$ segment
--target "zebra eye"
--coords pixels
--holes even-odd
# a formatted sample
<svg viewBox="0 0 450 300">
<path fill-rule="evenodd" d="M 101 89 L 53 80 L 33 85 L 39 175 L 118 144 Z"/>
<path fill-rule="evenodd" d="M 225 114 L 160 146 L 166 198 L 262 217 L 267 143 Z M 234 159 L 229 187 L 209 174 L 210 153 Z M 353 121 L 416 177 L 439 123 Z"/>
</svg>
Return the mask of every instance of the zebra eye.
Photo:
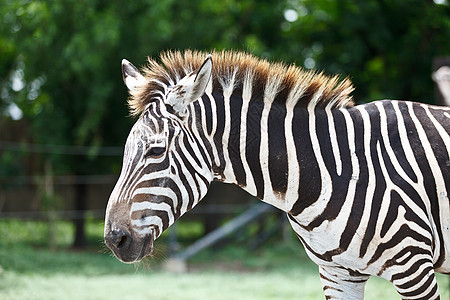
<svg viewBox="0 0 450 300">
<path fill-rule="evenodd" d="M 165 152 L 166 151 L 165 147 L 157 146 L 153 146 L 155 147 L 150 147 L 147 151 L 144 156 L 144 158 L 150 158 L 148 157 L 154 158 L 158 158 L 162 156 Z"/>
</svg>

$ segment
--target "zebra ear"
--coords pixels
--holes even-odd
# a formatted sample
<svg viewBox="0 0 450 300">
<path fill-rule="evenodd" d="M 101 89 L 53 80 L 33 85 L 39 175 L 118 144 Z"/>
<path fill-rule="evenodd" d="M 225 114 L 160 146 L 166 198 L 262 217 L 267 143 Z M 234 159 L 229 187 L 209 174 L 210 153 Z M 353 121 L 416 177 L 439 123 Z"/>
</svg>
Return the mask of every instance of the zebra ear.
<svg viewBox="0 0 450 300">
<path fill-rule="evenodd" d="M 128 60 L 124 59 L 122 61 L 122 74 L 125 85 L 126 85 L 130 92 L 132 92 L 138 88 L 148 83 L 144 76 L 142 76 L 138 69 L 130 62 Z"/>
<path fill-rule="evenodd" d="M 212 57 L 210 53 L 204 62 L 197 72 L 192 86 L 186 100 L 190 103 L 196 100 L 202 96 L 205 92 L 207 86 L 211 77 L 212 69 Z"/>
<path fill-rule="evenodd" d="M 188 105 L 200 98 L 204 94 L 212 74 L 212 58 L 209 54 L 206 59 L 200 68 L 195 72 L 189 74 L 178 82 L 174 87 L 172 87 L 165 101 L 166 104 L 170 105 L 178 116 L 182 117 L 186 115 Z"/>
</svg>

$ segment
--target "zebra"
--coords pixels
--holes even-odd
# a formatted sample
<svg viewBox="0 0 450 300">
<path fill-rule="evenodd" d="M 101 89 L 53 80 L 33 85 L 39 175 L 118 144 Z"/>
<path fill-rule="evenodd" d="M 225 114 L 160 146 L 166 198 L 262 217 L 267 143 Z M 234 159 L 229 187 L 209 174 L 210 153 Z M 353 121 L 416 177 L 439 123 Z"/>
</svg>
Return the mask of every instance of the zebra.
<svg viewBox="0 0 450 300">
<path fill-rule="evenodd" d="M 247 192 L 285 212 L 293 229 L 310 257 L 318 266 L 323 289 L 327 299 L 363 299 L 365 284 L 370 276 L 378 276 L 391 281 L 403 299 L 440 299 L 434 272 L 450 274 L 450 205 L 448 196 L 450 169 L 450 108 L 434 106 L 407 101 L 385 100 L 355 105 L 351 95 L 354 87 L 349 79 L 301 69 L 294 65 L 272 62 L 244 52 L 232 51 L 215 51 L 209 54 L 199 51 L 164 51 L 158 60 L 149 58 L 147 65 L 140 71 L 127 60 L 122 61 L 123 78 L 130 94 L 128 102 L 132 116 L 139 116 L 130 132 L 125 145 L 122 170 L 108 202 L 105 219 L 104 241 L 120 261 L 128 263 L 139 261 L 152 253 L 154 240 L 182 215 L 194 207 L 205 195 L 211 182 L 216 181 L 238 185 Z"/>
</svg>

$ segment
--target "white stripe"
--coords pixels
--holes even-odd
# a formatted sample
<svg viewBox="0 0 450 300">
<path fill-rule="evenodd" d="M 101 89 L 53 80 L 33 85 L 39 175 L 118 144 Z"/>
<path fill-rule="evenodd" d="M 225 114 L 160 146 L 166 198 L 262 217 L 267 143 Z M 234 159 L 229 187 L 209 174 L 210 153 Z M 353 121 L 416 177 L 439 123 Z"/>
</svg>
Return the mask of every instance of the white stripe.
<svg viewBox="0 0 450 300">
<path fill-rule="evenodd" d="M 168 204 L 164 202 L 156 203 L 154 202 L 145 201 L 141 202 L 133 202 L 131 206 L 130 213 L 130 215 L 136 212 L 141 211 L 147 210 L 160 211 L 164 211 L 168 212 L 171 216 L 173 221 L 173 216 L 171 211 L 172 207 Z M 139 222 L 139 226 L 148 225 L 150 224 L 145 223 L 145 218 L 141 218 L 136 220 L 132 218 L 132 222 Z"/>
<path fill-rule="evenodd" d="M 246 185 L 245 190 L 251 194 L 255 196 L 257 192 L 256 187 L 252 173 L 248 164 L 246 155 L 247 155 L 246 147 L 247 143 L 247 125 L 248 109 L 252 93 L 252 82 L 253 78 L 251 73 L 247 72 L 244 78 L 243 84 L 242 101 L 241 115 L 240 126 L 240 138 L 239 142 L 240 146 L 240 156 L 243 166 L 244 171 L 246 176 Z"/>
<path fill-rule="evenodd" d="M 263 201 L 272 204 L 279 208 L 283 209 L 282 204 L 279 200 L 275 195 L 273 191 L 272 183 L 270 179 L 269 164 L 269 143 L 268 136 L 269 132 L 268 123 L 268 119 L 272 104 L 278 92 L 281 81 L 279 78 L 268 77 L 266 84 L 264 92 L 264 96 L 263 100 L 264 106 L 260 122 L 260 149 L 259 153 L 260 165 L 262 173 L 264 185 L 264 197 Z"/>
<path fill-rule="evenodd" d="M 407 251 L 405 254 L 400 257 L 396 259 L 396 262 L 401 265 L 406 259 L 410 258 L 412 254 L 411 251 Z"/>
<path fill-rule="evenodd" d="M 339 177 L 342 173 L 342 161 L 340 155 L 340 151 L 337 139 L 336 132 L 336 128 L 330 106 L 326 106 L 325 111 L 327 116 L 329 127 L 329 131 L 331 144 L 333 152 L 336 165 L 336 172 Z"/>
<path fill-rule="evenodd" d="M 159 235 L 161 235 L 163 231 L 163 223 L 161 218 L 157 216 L 150 216 L 145 218 L 145 224 L 149 224 L 147 225 L 142 225 L 140 226 L 136 223 L 132 223 L 133 225 L 133 230 L 140 235 L 146 235 L 150 233 L 154 233 L 154 226 L 155 226 L 159 228 L 159 234 L 158 236 L 153 236 L 153 240 L 154 240 L 159 237 Z M 153 226 L 149 226 L 149 225 L 153 225 Z"/>
<path fill-rule="evenodd" d="M 292 129 L 292 122 L 294 114 L 293 109 L 287 109 L 286 116 L 284 123 L 286 141 L 286 145 L 288 166 L 288 177 L 286 193 L 285 199 L 286 203 L 286 211 L 291 211 L 293 206 L 299 199 L 298 188 L 299 190 L 300 173 L 299 162 L 298 162 L 296 145 L 295 144 Z"/>
<path fill-rule="evenodd" d="M 164 196 L 169 198 L 173 200 L 173 206 L 176 207 L 177 205 L 177 197 L 173 190 L 167 187 L 162 187 L 156 186 L 154 187 L 142 187 L 135 189 L 132 195 L 132 197 L 143 194 L 145 195 Z"/>
<path fill-rule="evenodd" d="M 226 177 L 221 179 L 225 182 L 231 183 L 235 183 L 236 181 L 235 175 L 232 168 L 232 164 L 229 155 L 228 148 L 228 144 L 230 135 L 231 125 L 230 99 L 234 88 L 234 82 L 237 69 L 236 69 L 231 77 L 227 83 L 223 85 L 224 109 L 225 113 L 224 128 L 222 139 L 224 162 L 225 160 L 224 177 Z"/>
<path fill-rule="evenodd" d="M 295 106 L 300 98 L 304 93 L 306 89 L 307 85 L 305 83 L 306 80 L 301 83 L 302 84 L 297 83 L 290 91 L 286 101 L 286 109 L 289 110 L 293 110 Z"/>
<path fill-rule="evenodd" d="M 293 135 L 292 126 L 292 122 L 294 115 L 294 108 L 300 97 L 303 95 L 307 85 L 303 83 L 301 84 L 297 83 L 290 91 L 286 100 L 286 117 L 284 122 L 288 167 L 288 179 L 285 199 L 286 211 L 291 211 L 293 206 L 298 200 L 299 194 L 298 194 L 300 178 L 300 168 L 297 155 L 297 151 Z"/>
<path fill-rule="evenodd" d="M 275 98 L 279 91 L 279 88 L 282 82 L 281 77 L 279 77 L 269 76 L 267 79 L 265 88 L 264 93 L 264 99 L 263 97 L 264 104 L 272 104 Z"/>
<path fill-rule="evenodd" d="M 268 117 L 270 110 L 271 106 L 271 102 L 264 101 L 264 107 L 262 113 L 260 125 L 260 136 L 261 134 L 259 157 L 260 165 L 262 173 L 264 186 L 264 197 L 263 201 L 270 203 L 276 199 L 271 199 L 270 195 L 273 195 L 273 191 L 272 184 L 270 179 L 269 170 L 269 152 L 268 129 Z"/>
<path fill-rule="evenodd" d="M 139 182 L 140 183 L 151 180 L 160 178 L 169 177 L 170 175 L 168 168 L 163 170 L 159 171 L 145 174 L 142 176 Z"/>
<path fill-rule="evenodd" d="M 367 163 L 368 175 L 368 180 L 366 194 L 365 192 L 364 208 L 360 223 L 356 231 L 358 237 L 362 237 L 365 235 L 370 218 L 376 185 L 376 180 L 372 157 L 371 148 L 371 128 L 370 117 L 368 113 L 364 107 L 359 106 L 355 107 L 360 111 L 363 122 L 364 134 L 364 153 L 365 159 Z M 359 253 L 360 248 L 360 244 L 353 247 L 349 244 L 349 249 L 352 248 Z M 357 242 L 358 243 L 362 242 L 360 238 Z M 366 256 L 370 260 L 370 256 L 368 257 L 366 252 Z"/>
<path fill-rule="evenodd" d="M 163 211 L 167 212 L 169 225 L 168 226 L 172 225 L 175 222 L 174 217 L 172 210 L 172 206 L 167 203 L 163 202 L 159 203 L 145 201 L 143 202 L 133 202 L 130 209 L 130 214 L 131 222 L 132 226 L 136 226 L 138 227 L 151 225 L 154 223 L 150 223 L 155 219 L 151 216 L 148 216 L 143 218 L 135 219 L 131 218 L 132 214 L 136 212 L 147 210 L 156 211 Z"/>
<path fill-rule="evenodd" d="M 326 87 L 322 86 L 318 88 L 318 89 L 312 97 L 308 105 L 308 107 L 316 107 L 322 97 L 323 93 L 323 92 L 325 88 Z"/>
</svg>

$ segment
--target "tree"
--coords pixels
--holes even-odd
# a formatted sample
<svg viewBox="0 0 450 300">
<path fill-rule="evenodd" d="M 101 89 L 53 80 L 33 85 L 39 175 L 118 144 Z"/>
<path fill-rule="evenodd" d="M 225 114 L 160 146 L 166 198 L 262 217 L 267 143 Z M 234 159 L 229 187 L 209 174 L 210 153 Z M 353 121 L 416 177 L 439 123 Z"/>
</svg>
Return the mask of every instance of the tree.
<svg viewBox="0 0 450 300">
<path fill-rule="evenodd" d="M 446 5 L 438 5 L 431 1 L 412 0 L 404 1 L 386 1 L 382 0 L 360 1 L 336 1 L 320 0 L 318 1 L 293 1 L 291 8 L 303 15 L 289 25 L 284 34 L 285 38 L 296 42 L 286 44 L 286 55 L 292 55 L 296 52 L 301 52 L 305 59 L 312 58 L 316 63 L 317 68 L 326 70 L 331 73 L 342 73 L 350 76 L 356 85 L 355 97 L 358 102 L 366 102 L 378 99 L 389 98 L 429 102 L 433 102 L 433 83 L 431 79 L 433 57 L 450 54 L 450 7 Z"/>
</svg>

